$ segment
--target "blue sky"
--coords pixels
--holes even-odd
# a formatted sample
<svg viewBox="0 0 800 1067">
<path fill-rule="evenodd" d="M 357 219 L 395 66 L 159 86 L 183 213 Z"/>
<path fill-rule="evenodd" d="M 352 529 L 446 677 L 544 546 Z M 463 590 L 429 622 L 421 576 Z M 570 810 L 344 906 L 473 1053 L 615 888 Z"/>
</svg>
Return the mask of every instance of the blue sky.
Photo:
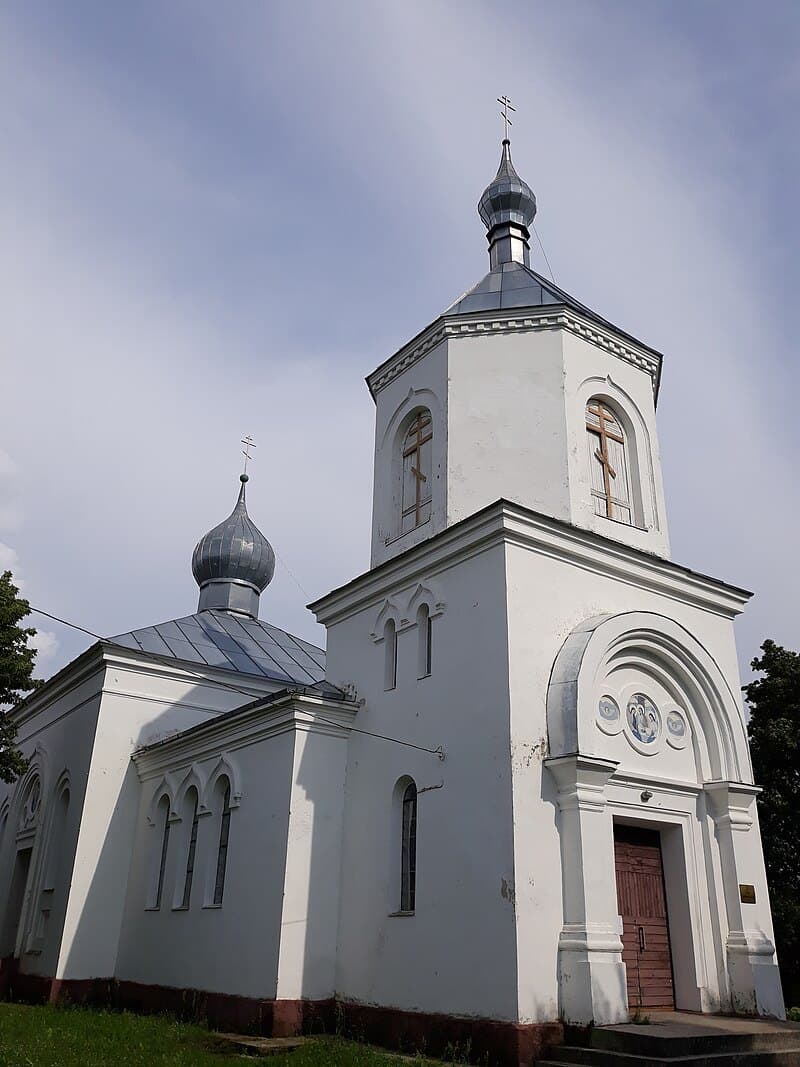
<svg viewBox="0 0 800 1067">
<path fill-rule="evenodd" d="M 362 378 L 486 272 L 487 258 L 475 202 L 497 167 L 501 126 L 494 97 L 506 92 L 518 108 L 512 135 L 515 164 L 538 195 L 537 227 L 560 286 L 666 354 L 659 420 L 674 559 L 758 592 L 737 630 L 743 666 L 766 635 L 798 647 L 796 400 L 800 385 L 794 337 L 794 295 L 799 281 L 797 220 L 800 11 L 797 4 L 632 0 L 549 3 L 296 2 L 44 3 L 9 1 L 0 8 L 0 122 L 5 162 L 0 171 L 0 338 L 6 399 L 0 444 L 0 559 L 20 576 L 31 602 L 106 635 L 192 612 L 197 600 L 188 562 L 196 539 L 229 512 L 236 497 L 240 436 L 251 432 L 258 443 L 249 491 L 250 512 L 280 554 L 277 576 L 262 599 L 262 616 L 311 640 L 323 639 L 303 604 L 367 568 L 369 541 L 373 407 Z M 51 672 L 86 645 L 78 634 L 43 624 L 41 672 Z"/>
</svg>

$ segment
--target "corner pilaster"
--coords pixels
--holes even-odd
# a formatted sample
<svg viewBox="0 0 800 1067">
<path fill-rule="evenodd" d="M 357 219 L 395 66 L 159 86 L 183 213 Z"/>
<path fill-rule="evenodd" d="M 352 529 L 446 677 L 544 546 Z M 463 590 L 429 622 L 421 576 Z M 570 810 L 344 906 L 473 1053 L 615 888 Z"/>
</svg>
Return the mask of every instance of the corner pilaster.
<svg viewBox="0 0 800 1067">
<path fill-rule="evenodd" d="M 756 797 L 759 791 L 757 787 L 743 783 L 719 781 L 705 784 L 704 791 L 713 820 L 719 847 L 728 930 L 726 945 L 727 964 L 732 1009 L 738 1013 L 784 1018 L 785 1013 L 781 985 L 773 941 L 763 855 L 757 827 Z"/>
<path fill-rule="evenodd" d="M 560 1011 L 564 1021 L 579 1024 L 606 1025 L 628 1021 L 626 972 L 622 957 L 621 922 L 618 912 L 614 858 L 613 823 L 605 792 L 606 784 L 618 766 L 616 761 L 575 755 L 569 755 L 545 761 L 558 786 L 559 830 L 562 862 L 563 926 L 559 941 L 559 971 Z"/>
</svg>

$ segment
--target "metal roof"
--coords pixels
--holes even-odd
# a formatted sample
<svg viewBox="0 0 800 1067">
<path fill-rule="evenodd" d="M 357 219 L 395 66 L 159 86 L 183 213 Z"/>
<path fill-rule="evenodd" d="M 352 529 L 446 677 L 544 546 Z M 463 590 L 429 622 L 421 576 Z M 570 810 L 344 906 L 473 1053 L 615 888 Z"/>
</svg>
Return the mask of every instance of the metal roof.
<svg viewBox="0 0 800 1067">
<path fill-rule="evenodd" d="M 321 682 L 325 675 L 325 651 L 263 621 L 234 615 L 226 611 L 205 610 L 194 615 L 135 630 L 112 638 L 112 642 L 127 648 L 187 662 L 268 678 L 277 681 L 305 685 Z"/>
<path fill-rule="evenodd" d="M 442 313 L 442 317 L 490 311 L 556 305 L 568 307 L 582 314 L 592 321 L 631 341 L 661 358 L 659 352 L 607 320 L 556 285 L 520 262 L 514 261 L 500 264 L 489 271 L 483 278 Z"/>
</svg>

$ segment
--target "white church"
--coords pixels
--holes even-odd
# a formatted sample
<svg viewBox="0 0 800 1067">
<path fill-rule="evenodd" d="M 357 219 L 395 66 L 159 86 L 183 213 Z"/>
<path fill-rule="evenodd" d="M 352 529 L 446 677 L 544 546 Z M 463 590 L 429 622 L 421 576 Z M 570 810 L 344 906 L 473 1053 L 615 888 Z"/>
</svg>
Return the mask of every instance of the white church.
<svg viewBox="0 0 800 1067">
<path fill-rule="evenodd" d="M 13 786 L 0 788 L 0 995 L 182 1012 L 224 1027 L 281 1036 L 333 1027 L 335 1017 L 374 1041 L 430 1050 L 460 1042 L 500 1064 L 531 1063 L 564 1025 L 623 1023 L 637 1008 L 784 1017 L 734 638 L 734 621 L 751 594 L 671 561 L 655 412 L 663 357 L 531 270 L 528 237 L 536 210 L 535 195 L 515 171 L 504 139 L 500 167 L 477 207 L 488 236 L 490 272 L 376 369 L 366 379 L 376 408 L 371 562 L 368 570 L 309 606 L 328 634 L 325 652 L 260 617 L 260 597 L 273 576 L 275 553 L 247 513 L 244 482 L 231 516 L 200 539 L 191 561 L 200 594 L 196 612 L 96 643 L 25 700 L 15 713 L 28 770 Z"/>
</svg>

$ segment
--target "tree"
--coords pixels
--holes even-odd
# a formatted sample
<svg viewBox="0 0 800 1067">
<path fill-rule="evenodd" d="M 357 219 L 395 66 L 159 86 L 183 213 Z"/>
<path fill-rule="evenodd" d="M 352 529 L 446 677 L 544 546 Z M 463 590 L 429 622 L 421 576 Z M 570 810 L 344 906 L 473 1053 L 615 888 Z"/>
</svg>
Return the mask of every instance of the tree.
<svg viewBox="0 0 800 1067">
<path fill-rule="evenodd" d="M 744 687 L 751 715 L 748 729 L 756 783 L 763 789 L 758 799 L 759 814 L 779 960 L 786 999 L 790 1005 L 800 1003 L 800 655 L 767 639 L 761 647 L 762 656 L 751 661 L 752 669 L 764 675 Z"/>
<path fill-rule="evenodd" d="M 37 650 L 28 642 L 36 633 L 34 628 L 20 626 L 21 621 L 30 614 L 30 607 L 27 601 L 19 597 L 17 587 L 13 584 L 11 571 L 5 571 L 0 577 L 0 780 L 10 784 L 26 769 L 27 762 L 15 746 L 17 727 L 9 712 L 9 707 L 18 703 L 24 694 L 38 687 L 42 683 L 32 677 Z"/>
</svg>

